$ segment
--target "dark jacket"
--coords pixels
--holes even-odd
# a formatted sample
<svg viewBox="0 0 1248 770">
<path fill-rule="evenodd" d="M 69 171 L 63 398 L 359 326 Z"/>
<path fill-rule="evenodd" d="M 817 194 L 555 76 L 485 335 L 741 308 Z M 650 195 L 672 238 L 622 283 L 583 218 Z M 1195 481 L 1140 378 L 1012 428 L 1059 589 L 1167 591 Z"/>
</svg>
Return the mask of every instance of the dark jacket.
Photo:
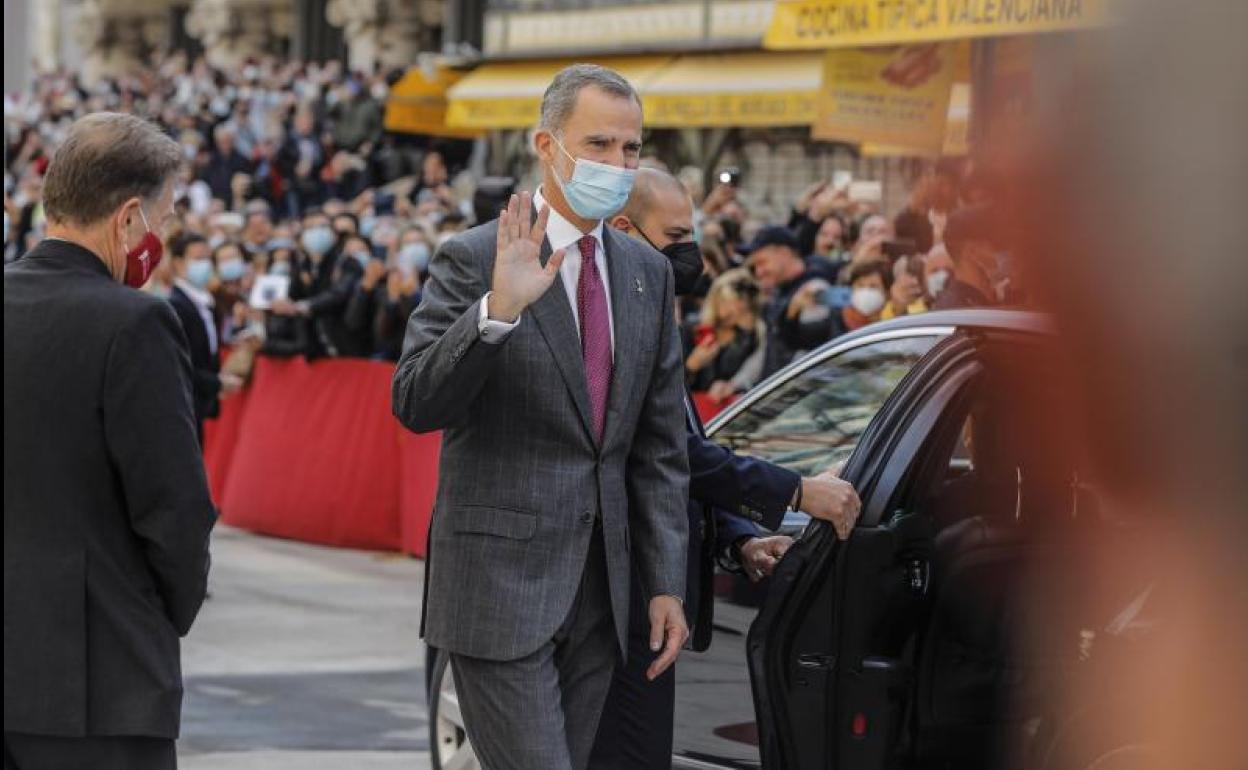
<svg viewBox="0 0 1248 770">
<path fill-rule="evenodd" d="M 181 288 L 175 285 L 169 299 L 185 333 L 192 366 L 192 380 L 196 421 L 202 424 L 203 419 L 217 417 L 220 411 L 220 356 L 212 349 L 208 330 L 195 303 Z"/>
<path fill-rule="evenodd" d="M 305 267 L 311 274 L 311 285 L 300 289 L 300 298 L 307 301 L 310 313 L 311 357 L 323 356 L 340 357 L 347 356 L 360 357 L 367 356 L 369 351 L 368 334 L 351 328 L 346 321 L 347 305 L 354 294 L 364 269 L 352 258 L 334 251 L 328 254 L 317 264 L 306 263 Z"/>
<path fill-rule="evenodd" d="M 241 173 L 250 174 L 253 169 L 253 163 L 235 149 L 226 154 L 214 148 L 209 161 L 203 170 L 200 178 L 210 186 L 213 197 L 230 203 L 232 196 L 231 182 L 235 174 Z"/>
<path fill-rule="evenodd" d="M 811 322 L 803 322 L 800 316 L 792 319 L 787 317 L 787 309 L 798 290 L 810 280 L 827 278 L 818 272 L 809 269 L 799 277 L 779 287 L 764 309 L 763 315 L 767 331 L 767 342 L 762 377 L 766 378 L 791 362 L 797 352 L 813 350 L 829 340 L 845 332 L 839 312 L 830 312 L 825 318 Z"/>
<path fill-rule="evenodd" d="M 370 341 L 370 356 L 387 360 L 397 361 L 401 354 L 407 321 L 421 300 L 421 294 L 418 290 L 414 295 L 401 297 L 397 302 L 391 300 L 384 277 L 370 291 L 359 284 L 347 305 L 344 322 L 353 332 L 367 336 Z"/>
<path fill-rule="evenodd" d="M 170 303 L 118 284 L 91 251 L 62 241 L 46 241 L 4 268 L 4 731 L 67 736 L 133 735 L 172 738 L 178 736 L 182 690 L 178 637 L 187 633 L 204 599 L 209 561 L 209 536 L 215 516 L 196 435 L 192 399 L 192 370 L 185 335 Z"/>
<path fill-rule="evenodd" d="M 800 475 L 763 460 L 738 455 L 707 438 L 701 420 L 686 398 L 686 418 L 690 479 L 688 512 L 690 520 L 689 552 L 685 609 L 691 633 L 691 647 L 699 652 L 710 644 L 713 618 L 713 582 L 715 562 L 740 538 L 762 536 L 756 523 L 777 531 L 801 480 Z M 639 619 L 645 623 L 647 616 L 643 613 Z"/>
<path fill-rule="evenodd" d="M 995 301 L 991 300 L 978 289 L 971 285 L 953 278 L 944 289 L 936 298 L 932 306 L 932 310 L 946 310 L 979 307 L 990 307 L 996 305 Z"/>
</svg>

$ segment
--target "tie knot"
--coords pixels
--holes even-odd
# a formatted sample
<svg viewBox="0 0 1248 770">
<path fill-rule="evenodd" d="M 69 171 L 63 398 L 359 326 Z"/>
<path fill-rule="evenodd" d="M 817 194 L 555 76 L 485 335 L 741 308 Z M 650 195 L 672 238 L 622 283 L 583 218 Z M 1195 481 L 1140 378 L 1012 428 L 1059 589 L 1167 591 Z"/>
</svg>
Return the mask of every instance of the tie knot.
<svg viewBox="0 0 1248 770">
<path fill-rule="evenodd" d="M 593 264 L 596 250 L 596 240 L 593 235 L 585 235 L 579 239 L 578 244 L 579 250 L 582 257 L 588 263 Z"/>
</svg>

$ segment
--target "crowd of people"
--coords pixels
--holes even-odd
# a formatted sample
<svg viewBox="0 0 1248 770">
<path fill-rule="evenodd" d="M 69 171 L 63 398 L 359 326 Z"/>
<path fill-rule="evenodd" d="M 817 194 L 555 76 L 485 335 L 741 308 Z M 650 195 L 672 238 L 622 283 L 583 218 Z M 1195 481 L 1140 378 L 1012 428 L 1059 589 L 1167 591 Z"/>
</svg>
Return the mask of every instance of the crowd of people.
<svg viewBox="0 0 1248 770">
<path fill-rule="evenodd" d="M 71 73 L 41 74 L 28 92 L 6 96 L 5 262 L 15 259 L 42 238 L 41 180 L 52 153 L 75 117 L 98 110 L 128 111 L 151 119 L 182 146 L 188 162 L 178 185 L 164 261 L 144 290 L 172 298 L 185 319 L 205 318 L 199 356 L 201 416 L 213 416 L 218 397 L 240 387 L 254 355 L 399 359 L 407 319 L 417 305 L 430 258 L 444 240 L 474 224 L 492 219 L 517 186 L 512 179 L 476 179 L 462 168 L 462 155 L 436 143 L 410 141 L 383 130 L 384 99 L 401 72 L 350 73 L 335 61 L 322 65 L 259 60 L 226 72 L 175 54 L 146 70 L 86 87 Z M 695 293 L 678 304 L 689 387 L 727 401 L 825 341 L 873 322 L 937 308 L 993 304 L 1018 298 L 1004 251 L 993 239 L 985 206 L 991 185 L 953 163 L 937 166 L 917 182 L 903 211 L 888 219 L 877 201 L 856 200 L 845 180 L 817 182 L 794 202 L 788 222 L 765 222 L 753 217 L 733 178 L 704 190 L 705 169 L 685 168 L 678 175 L 695 201 L 695 231 L 707 269 Z M 217 371 L 222 349 L 234 350 L 240 359 Z M 658 158 L 643 158 L 641 164 L 667 168 Z"/>
</svg>

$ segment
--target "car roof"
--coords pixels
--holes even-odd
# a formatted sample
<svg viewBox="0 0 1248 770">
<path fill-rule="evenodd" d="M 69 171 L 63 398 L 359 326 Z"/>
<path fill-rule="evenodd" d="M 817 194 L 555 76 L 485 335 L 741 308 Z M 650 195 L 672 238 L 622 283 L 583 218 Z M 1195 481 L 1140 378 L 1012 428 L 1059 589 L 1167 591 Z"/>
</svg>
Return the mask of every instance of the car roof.
<svg viewBox="0 0 1248 770">
<path fill-rule="evenodd" d="M 854 331 L 836 337 L 812 351 L 801 356 L 756 385 L 742 398 L 717 415 L 706 427 L 713 434 L 720 424 L 729 419 L 793 376 L 829 356 L 833 350 L 844 350 L 855 347 L 858 341 L 883 336 L 900 337 L 908 330 L 950 333 L 972 329 L 1027 334 L 1053 335 L 1057 332 L 1052 317 L 1044 313 L 1014 309 L 982 308 L 963 309 L 926 312 L 873 323 Z"/>
<path fill-rule="evenodd" d="M 1041 312 L 1013 309 L 983 308 L 968 308 L 953 310 L 933 311 L 903 316 L 886 321 L 873 323 L 854 331 L 837 337 L 813 351 L 810 355 L 816 355 L 827 348 L 841 345 L 859 338 L 887 331 L 921 327 L 954 327 L 960 329 L 978 329 L 1043 334 L 1054 334 L 1056 330 L 1052 317 Z"/>
</svg>

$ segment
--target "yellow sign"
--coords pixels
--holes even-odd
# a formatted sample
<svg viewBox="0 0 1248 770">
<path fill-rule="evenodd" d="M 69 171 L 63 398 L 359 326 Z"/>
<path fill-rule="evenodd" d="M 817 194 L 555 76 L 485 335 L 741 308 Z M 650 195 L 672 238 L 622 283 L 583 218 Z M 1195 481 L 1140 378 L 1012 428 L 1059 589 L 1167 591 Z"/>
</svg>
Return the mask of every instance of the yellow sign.
<svg viewBox="0 0 1248 770">
<path fill-rule="evenodd" d="M 1015 35 L 1099 27 L 1110 21 L 1109 9 L 1114 0 L 777 0 L 771 23 L 764 38 L 764 48 L 783 50 L 832 48 L 950 40 L 975 37 Z"/>
<path fill-rule="evenodd" d="M 398 132 L 460 138 L 473 138 L 480 135 L 480 131 L 451 128 L 446 125 L 447 102 L 446 91 L 462 77 L 461 73 L 440 67 L 426 69 L 415 65 L 393 86 L 385 106 L 384 123 L 386 130 Z"/>
<path fill-rule="evenodd" d="M 728 54 L 695 54 L 681 56 L 640 85 L 646 126 L 663 128 L 804 126 L 813 123 L 823 67 L 822 54 L 815 52 L 740 52 Z"/>
<path fill-rule="evenodd" d="M 955 72 L 957 46 L 953 44 L 926 44 L 914 46 L 829 51 L 825 56 L 824 78 L 812 135 L 813 139 L 842 141 L 894 148 L 908 148 L 916 154 L 939 154 L 944 144 L 951 88 Z"/>
</svg>

